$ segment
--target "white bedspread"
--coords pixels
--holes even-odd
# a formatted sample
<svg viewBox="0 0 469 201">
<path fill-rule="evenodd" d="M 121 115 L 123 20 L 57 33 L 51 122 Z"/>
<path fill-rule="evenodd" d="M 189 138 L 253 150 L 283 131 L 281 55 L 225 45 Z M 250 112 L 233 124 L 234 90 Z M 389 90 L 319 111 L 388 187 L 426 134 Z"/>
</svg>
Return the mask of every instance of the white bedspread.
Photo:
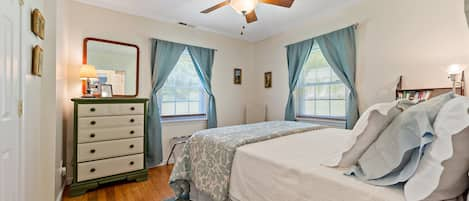
<svg viewBox="0 0 469 201">
<path fill-rule="evenodd" d="M 349 131 L 341 129 L 323 129 L 284 137 L 248 145 L 238 148 L 233 162 L 230 185 L 230 197 L 235 201 L 405 201 L 402 186 L 390 187 L 378 187 L 370 185 L 344 175 L 342 170 L 325 167 L 320 165 L 324 161 L 337 154 L 337 148 L 345 144 L 350 138 Z"/>
</svg>

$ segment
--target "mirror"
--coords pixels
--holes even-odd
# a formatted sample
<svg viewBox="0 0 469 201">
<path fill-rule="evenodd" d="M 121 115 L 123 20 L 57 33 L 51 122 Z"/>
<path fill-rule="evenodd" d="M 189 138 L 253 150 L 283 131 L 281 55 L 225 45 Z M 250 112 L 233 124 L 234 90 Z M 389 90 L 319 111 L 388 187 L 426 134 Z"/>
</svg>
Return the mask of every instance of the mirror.
<svg viewBox="0 0 469 201">
<path fill-rule="evenodd" d="M 138 95 L 138 88 L 139 56 L 139 49 L 136 45 L 101 39 L 91 38 L 86 38 L 84 41 L 83 63 L 92 65 L 96 67 L 97 75 L 97 81 L 101 84 L 105 84 L 112 85 L 113 96 L 123 96 L 134 97 Z"/>
</svg>

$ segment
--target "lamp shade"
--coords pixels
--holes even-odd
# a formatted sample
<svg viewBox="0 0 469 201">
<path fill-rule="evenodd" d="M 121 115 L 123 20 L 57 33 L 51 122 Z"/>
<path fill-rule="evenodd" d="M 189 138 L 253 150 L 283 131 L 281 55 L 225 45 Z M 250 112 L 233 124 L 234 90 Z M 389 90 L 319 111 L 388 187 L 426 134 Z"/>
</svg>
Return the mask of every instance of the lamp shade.
<svg viewBox="0 0 469 201">
<path fill-rule="evenodd" d="M 448 65 L 447 72 L 450 75 L 455 75 L 459 74 L 463 72 L 465 68 L 465 66 L 461 64 L 453 64 L 449 66 Z"/>
<path fill-rule="evenodd" d="M 80 68 L 80 78 L 84 79 L 91 78 L 96 78 L 97 76 L 96 68 L 94 66 L 85 64 Z"/>
<path fill-rule="evenodd" d="M 243 14 L 244 11 L 246 15 L 247 14 L 254 10 L 256 7 L 258 3 L 258 0 L 231 0 L 230 3 L 231 7 L 236 11 L 241 14 Z"/>
</svg>

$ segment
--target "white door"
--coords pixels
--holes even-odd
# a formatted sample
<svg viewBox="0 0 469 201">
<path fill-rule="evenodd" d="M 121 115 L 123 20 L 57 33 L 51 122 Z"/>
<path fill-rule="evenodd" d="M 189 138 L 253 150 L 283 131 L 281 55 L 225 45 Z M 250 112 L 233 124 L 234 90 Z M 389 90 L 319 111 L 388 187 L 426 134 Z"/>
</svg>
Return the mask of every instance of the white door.
<svg viewBox="0 0 469 201">
<path fill-rule="evenodd" d="M 1 0 L 0 7 L 0 201 L 18 201 L 20 164 L 19 166 L 19 159 L 20 121 L 19 103 L 20 97 L 20 9 L 19 0 Z"/>
</svg>

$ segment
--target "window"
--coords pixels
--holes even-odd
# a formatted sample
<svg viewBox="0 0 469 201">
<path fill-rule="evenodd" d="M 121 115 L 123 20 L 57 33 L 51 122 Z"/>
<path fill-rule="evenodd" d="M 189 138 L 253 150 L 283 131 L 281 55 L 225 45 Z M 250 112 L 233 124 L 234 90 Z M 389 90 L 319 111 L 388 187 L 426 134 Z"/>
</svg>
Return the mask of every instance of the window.
<svg viewBox="0 0 469 201">
<path fill-rule="evenodd" d="M 206 115 L 206 94 L 202 86 L 199 78 L 197 74 L 189 52 L 186 49 L 182 54 L 178 62 L 159 93 L 159 105 L 161 109 L 161 114 L 163 118 L 186 116 L 202 116 Z"/>
<path fill-rule="evenodd" d="M 298 82 L 297 95 L 298 117 L 328 118 L 329 119 L 345 119 L 346 109 L 346 98 L 349 92 L 346 87 L 333 71 L 329 64 L 327 62 L 318 46 L 314 45 L 310 55 L 302 71 Z"/>
</svg>

